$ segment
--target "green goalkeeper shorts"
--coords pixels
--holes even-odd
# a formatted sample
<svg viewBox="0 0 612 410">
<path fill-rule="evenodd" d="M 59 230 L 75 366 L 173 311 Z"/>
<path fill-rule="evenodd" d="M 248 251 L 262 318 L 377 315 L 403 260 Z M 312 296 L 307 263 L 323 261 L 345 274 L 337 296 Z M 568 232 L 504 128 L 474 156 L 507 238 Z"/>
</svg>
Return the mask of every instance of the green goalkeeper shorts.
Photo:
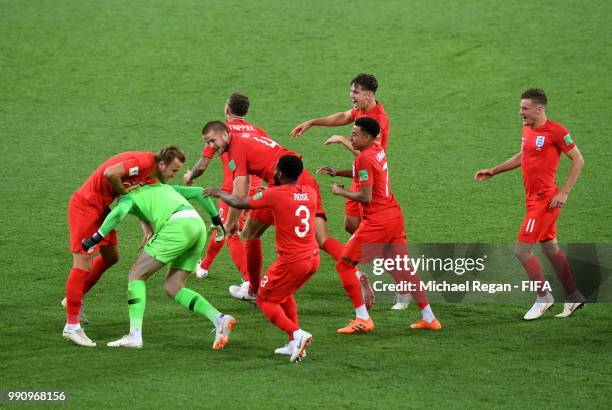
<svg viewBox="0 0 612 410">
<path fill-rule="evenodd" d="M 158 232 L 154 234 L 144 247 L 145 252 L 157 260 L 165 264 L 170 264 L 171 268 L 183 270 L 189 272 L 193 272 L 196 268 L 198 261 L 201 257 L 206 244 L 207 234 L 205 224 L 197 212 L 194 209 L 192 214 L 185 210 L 178 218 L 175 213 L 162 227 Z"/>
</svg>

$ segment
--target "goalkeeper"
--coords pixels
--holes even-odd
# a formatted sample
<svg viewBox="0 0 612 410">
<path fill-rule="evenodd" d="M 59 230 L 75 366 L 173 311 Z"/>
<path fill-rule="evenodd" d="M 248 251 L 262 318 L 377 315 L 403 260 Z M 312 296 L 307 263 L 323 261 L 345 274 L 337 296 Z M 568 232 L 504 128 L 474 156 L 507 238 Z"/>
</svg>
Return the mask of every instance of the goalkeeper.
<svg viewBox="0 0 612 410">
<path fill-rule="evenodd" d="M 142 334 L 142 325 L 146 303 L 146 288 L 145 281 L 154 273 L 166 265 L 171 265 L 164 284 L 166 294 L 185 308 L 205 316 L 215 325 L 216 333 L 213 349 L 220 350 L 229 341 L 229 333 L 237 321 L 231 316 L 222 314 L 197 292 L 184 287 L 185 280 L 193 272 L 206 244 L 207 234 L 204 222 L 187 200 L 196 199 L 212 218 L 214 228 L 220 232 L 224 232 L 216 207 L 210 199 L 203 197 L 201 188 L 176 186 L 159 183 L 141 187 L 124 195 L 94 235 L 82 241 L 82 246 L 85 251 L 90 251 L 130 213 L 136 216 L 147 225 L 148 237 L 136 261 L 129 272 L 128 295 L 128 305 L 130 321 L 130 333 L 118 340 L 108 343 L 109 347 L 124 347 L 139 348 L 143 347 Z"/>
</svg>

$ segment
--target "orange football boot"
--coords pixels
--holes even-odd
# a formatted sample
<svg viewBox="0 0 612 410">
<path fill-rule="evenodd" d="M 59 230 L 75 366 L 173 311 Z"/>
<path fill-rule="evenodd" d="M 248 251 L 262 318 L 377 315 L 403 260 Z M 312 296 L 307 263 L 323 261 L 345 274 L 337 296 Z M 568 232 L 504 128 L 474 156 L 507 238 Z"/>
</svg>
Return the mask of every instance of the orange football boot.
<svg viewBox="0 0 612 410">
<path fill-rule="evenodd" d="M 364 320 L 359 318 L 357 318 L 349 322 L 349 323 L 346 327 L 338 329 L 336 333 L 345 334 L 368 333 L 373 332 L 374 328 L 374 324 L 371 316 L 368 320 Z"/>
<path fill-rule="evenodd" d="M 441 330 L 442 326 L 439 321 L 435 319 L 431 322 L 430 323 L 422 319 L 410 325 L 411 330 L 412 329 L 420 330 Z"/>
</svg>

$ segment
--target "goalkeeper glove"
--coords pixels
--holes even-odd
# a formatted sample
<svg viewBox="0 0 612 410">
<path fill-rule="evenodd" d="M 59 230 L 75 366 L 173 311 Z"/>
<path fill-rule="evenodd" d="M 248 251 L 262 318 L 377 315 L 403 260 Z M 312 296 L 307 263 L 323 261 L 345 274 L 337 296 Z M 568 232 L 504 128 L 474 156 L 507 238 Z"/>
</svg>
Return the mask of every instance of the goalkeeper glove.
<svg viewBox="0 0 612 410">
<path fill-rule="evenodd" d="M 99 243 L 103 240 L 103 236 L 98 232 L 96 232 L 90 237 L 82 240 L 82 249 L 85 251 L 89 253 L 93 251 L 93 248 Z"/>
<path fill-rule="evenodd" d="M 219 215 L 212 217 L 212 224 L 209 229 L 209 234 L 212 234 L 212 231 L 217 230 L 217 233 L 215 237 L 215 242 L 220 242 L 224 240 L 225 238 L 225 231 L 222 220 L 221 219 Z"/>
</svg>

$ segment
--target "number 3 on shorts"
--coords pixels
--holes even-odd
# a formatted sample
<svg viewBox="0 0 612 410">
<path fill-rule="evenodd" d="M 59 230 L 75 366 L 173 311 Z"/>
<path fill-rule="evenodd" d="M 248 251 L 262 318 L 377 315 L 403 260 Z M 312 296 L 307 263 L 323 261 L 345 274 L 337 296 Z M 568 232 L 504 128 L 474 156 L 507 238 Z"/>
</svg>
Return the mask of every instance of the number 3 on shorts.
<svg viewBox="0 0 612 410">
<path fill-rule="evenodd" d="M 301 225 L 295 227 L 294 229 L 297 236 L 301 238 L 305 237 L 309 231 L 310 227 L 309 223 L 310 213 L 309 209 L 304 205 L 300 205 L 295 212 L 295 216 L 300 217 L 303 212 L 305 216 L 299 221 L 303 224 L 304 228 L 303 230 L 300 229 Z"/>
</svg>

